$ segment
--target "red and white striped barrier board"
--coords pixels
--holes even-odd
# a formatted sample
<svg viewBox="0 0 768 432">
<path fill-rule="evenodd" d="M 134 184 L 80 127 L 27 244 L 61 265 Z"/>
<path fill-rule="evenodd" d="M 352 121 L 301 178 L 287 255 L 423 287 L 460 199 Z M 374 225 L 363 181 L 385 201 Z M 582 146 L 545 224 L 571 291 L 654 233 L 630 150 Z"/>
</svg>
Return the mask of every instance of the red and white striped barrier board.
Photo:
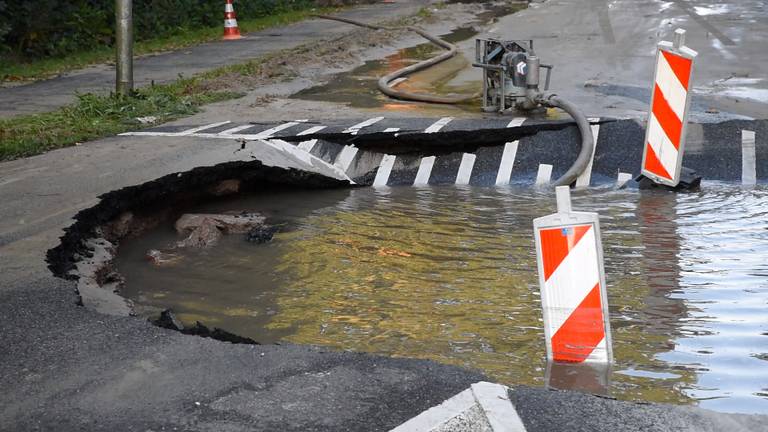
<svg viewBox="0 0 768 432">
<path fill-rule="evenodd" d="M 594 213 L 572 212 L 570 208 L 570 192 L 567 186 L 557 187 L 558 213 L 535 219 L 534 227 L 547 353 L 548 360 L 560 362 L 597 362 L 612 363 L 612 352 L 598 214 Z"/>
<path fill-rule="evenodd" d="M 685 30 L 679 29 L 675 31 L 675 43 L 661 41 L 658 46 L 650 112 L 647 125 L 641 173 L 655 182 L 674 187 L 679 183 L 684 149 L 688 110 L 690 102 L 690 89 L 692 81 L 693 62 L 698 53 L 684 46 Z"/>
</svg>

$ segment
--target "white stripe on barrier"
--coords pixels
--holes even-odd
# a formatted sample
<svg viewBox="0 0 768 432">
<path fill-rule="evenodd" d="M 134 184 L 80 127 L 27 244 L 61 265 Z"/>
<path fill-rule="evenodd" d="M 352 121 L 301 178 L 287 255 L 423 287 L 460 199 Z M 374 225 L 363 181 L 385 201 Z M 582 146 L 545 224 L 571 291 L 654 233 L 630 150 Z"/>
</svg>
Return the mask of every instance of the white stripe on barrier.
<svg viewBox="0 0 768 432">
<path fill-rule="evenodd" d="M 608 362 L 607 352 L 608 354 L 607 346 L 607 342 L 605 336 L 595 347 L 588 357 L 585 360 L 585 362 L 595 362 L 604 363 Z"/>
<path fill-rule="evenodd" d="M 413 184 L 416 186 L 427 185 L 430 177 L 431 173 L 436 157 L 434 156 L 429 156 L 421 159 L 417 174 Z"/>
<path fill-rule="evenodd" d="M 225 19 L 224 26 L 226 28 L 230 28 L 237 27 L 237 20 L 235 19 Z"/>
<path fill-rule="evenodd" d="M 469 153 L 464 153 L 458 170 L 456 181 L 456 185 L 467 185 L 469 184 L 473 168 L 476 159 L 476 155 Z"/>
<path fill-rule="evenodd" d="M 755 185 L 757 181 L 756 168 L 756 134 L 754 131 L 742 130 L 741 134 L 742 136 L 742 184 L 749 185 Z"/>
<path fill-rule="evenodd" d="M 326 128 L 326 126 L 314 126 L 307 129 L 297 134 L 297 136 L 301 136 L 310 135 L 318 132 Z"/>
<path fill-rule="evenodd" d="M 357 135 L 360 130 L 364 128 L 372 125 L 384 119 L 384 117 L 376 117 L 364 121 L 349 127 L 349 128 L 345 129 L 342 133 L 348 133 L 353 135 Z"/>
<path fill-rule="evenodd" d="M 611 339 L 599 227 L 599 216 L 595 213 L 571 211 L 570 186 L 556 187 L 557 213 L 534 219 L 534 225 L 540 290 L 548 360 L 581 363 L 587 361 L 610 363 L 612 358 Z"/>
<path fill-rule="evenodd" d="M 424 133 L 435 133 L 439 131 L 454 119 L 451 117 L 445 117 L 438 120 L 431 125 L 426 129 L 425 129 Z"/>
<path fill-rule="evenodd" d="M 657 67 L 656 84 L 660 89 L 671 108 L 677 116 L 679 120 L 683 119 L 686 104 L 687 90 L 680 82 L 669 64 L 663 54 L 659 53 L 659 61 Z"/>
<path fill-rule="evenodd" d="M 599 124 L 590 125 L 593 136 L 594 144 L 591 156 L 588 164 L 584 171 L 577 177 L 575 185 L 577 187 L 587 187 L 590 185 L 592 172 L 593 168 L 594 159 L 597 148 L 600 126 Z M 599 118 L 595 119 L 590 119 L 590 121 L 598 122 Z"/>
<path fill-rule="evenodd" d="M 311 152 L 312 149 L 318 141 L 317 139 L 313 139 L 307 141 L 301 142 L 298 146 L 298 148 L 307 152 Z"/>
<path fill-rule="evenodd" d="M 227 3 L 226 5 L 225 3 L 225 13 L 234 12 L 234 9 L 232 4 Z"/>
<path fill-rule="evenodd" d="M 519 117 L 517 118 L 513 118 L 509 123 L 507 126 L 509 128 L 514 127 L 518 127 L 522 125 L 525 121 L 527 119 L 523 117 Z"/>
<path fill-rule="evenodd" d="M 358 148 L 350 145 L 344 147 L 337 157 L 334 165 L 347 172 L 356 155 L 358 152 Z"/>
<path fill-rule="evenodd" d="M 509 184 L 518 148 L 519 141 L 513 141 L 505 144 L 500 164 L 495 183 L 497 185 L 505 185 Z"/>
<path fill-rule="evenodd" d="M 535 184 L 538 185 L 544 185 L 550 182 L 553 166 L 549 164 L 540 164 L 538 168 Z"/>
<path fill-rule="evenodd" d="M 381 162 L 376 174 L 373 184 L 373 186 L 386 186 L 388 182 L 389 178 L 397 156 L 391 155 L 384 155 Z"/>
<path fill-rule="evenodd" d="M 648 129 L 648 142 L 656 154 L 660 162 L 667 172 L 671 174 L 676 171 L 678 152 L 674 145 L 669 139 L 653 113 L 651 113 L 647 127 Z"/>
<path fill-rule="evenodd" d="M 561 326 L 600 280 L 595 242 L 596 242 L 594 228 L 591 227 L 570 251 L 545 283 L 547 294 L 547 306 L 550 312 L 550 320 L 544 324 L 550 329 L 549 335 L 554 335 Z"/>
</svg>

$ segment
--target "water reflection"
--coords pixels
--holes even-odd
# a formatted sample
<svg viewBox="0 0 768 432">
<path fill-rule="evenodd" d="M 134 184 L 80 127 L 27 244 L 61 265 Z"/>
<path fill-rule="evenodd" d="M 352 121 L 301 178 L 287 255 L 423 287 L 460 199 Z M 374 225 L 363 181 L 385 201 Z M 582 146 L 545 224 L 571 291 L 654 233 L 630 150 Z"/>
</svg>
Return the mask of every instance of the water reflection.
<svg viewBox="0 0 768 432">
<path fill-rule="evenodd" d="M 627 399 L 699 404 L 722 411 L 768 412 L 768 337 L 768 322 L 763 311 L 768 300 L 768 247 L 768 189 L 741 190 L 730 186 L 707 185 L 703 193 L 681 195 L 593 189 L 574 193 L 574 207 L 601 214 L 615 362 L 611 371 L 582 372 L 546 365 L 531 219 L 554 211 L 552 192 L 510 188 L 371 188 L 306 194 L 298 200 L 277 195 L 216 205 L 224 209 L 263 209 L 287 226 L 270 245 L 256 247 L 231 237 L 202 259 L 190 259 L 174 269 L 156 269 L 139 260 L 142 252 L 162 239 L 152 235 L 125 245 L 118 265 L 128 277 L 128 295 L 147 308 L 174 307 L 198 316 L 215 318 L 218 325 L 261 341 L 282 340 L 397 356 L 425 358 L 482 370 L 493 379 L 504 383 L 576 388 Z M 194 282 L 203 273 L 205 282 Z"/>
</svg>

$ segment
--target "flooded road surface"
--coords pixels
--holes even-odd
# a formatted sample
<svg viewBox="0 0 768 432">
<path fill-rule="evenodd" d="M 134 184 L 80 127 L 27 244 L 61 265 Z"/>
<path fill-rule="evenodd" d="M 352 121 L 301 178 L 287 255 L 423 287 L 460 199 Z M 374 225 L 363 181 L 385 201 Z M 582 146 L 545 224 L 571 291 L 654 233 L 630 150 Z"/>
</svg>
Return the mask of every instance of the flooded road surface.
<svg viewBox="0 0 768 432">
<path fill-rule="evenodd" d="M 474 59 L 474 38 L 478 33 L 478 29 L 484 28 L 499 17 L 507 16 L 525 8 L 526 4 L 504 4 L 485 2 L 465 2 L 478 4 L 479 13 L 475 16 L 475 20 L 446 34 L 436 35 L 453 44 L 465 41 L 466 45 L 455 57 L 409 76 L 401 83 L 393 85 L 396 89 L 420 94 L 455 95 L 477 95 L 472 102 L 455 105 L 432 105 L 419 102 L 398 100 L 388 97 L 378 90 L 377 81 L 383 76 L 426 59 L 436 56 L 442 52 L 442 48 L 428 42 L 400 50 L 382 59 L 368 61 L 354 70 L 336 75 L 328 83 L 303 90 L 290 97 L 297 99 L 343 103 L 354 108 L 383 109 L 389 111 L 416 111 L 437 115 L 456 114 L 462 111 L 475 114 L 481 111 L 481 92 L 482 80 L 479 69 L 473 68 L 471 63 Z"/>
<path fill-rule="evenodd" d="M 701 193 L 679 194 L 594 189 L 574 192 L 574 209 L 599 212 L 601 217 L 615 362 L 612 372 L 585 385 L 546 367 L 531 219 L 554 211 L 554 192 L 517 188 L 371 188 L 270 195 L 209 204 L 196 211 L 259 210 L 283 228 L 271 243 L 259 245 L 246 242 L 242 236 L 229 236 L 211 250 L 186 254 L 178 265 L 158 269 L 144 260 L 146 250 L 163 247 L 178 239 L 170 225 L 122 245 L 117 265 L 128 281 L 124 295 L 134 300 L 140 313 L 149 317 L 170 306 L 187 325 L 197 320 L 264 342 L 285 341 L 396 356 L 424 358 L 482 370 L 492 379 L 506 383 L 539 386 L 549 384 L 605 393 L 621 399 L 691 404 L 726 412 L 768 412 L 768 188 L 747 189 L 709 183 Z"/>
</svg>

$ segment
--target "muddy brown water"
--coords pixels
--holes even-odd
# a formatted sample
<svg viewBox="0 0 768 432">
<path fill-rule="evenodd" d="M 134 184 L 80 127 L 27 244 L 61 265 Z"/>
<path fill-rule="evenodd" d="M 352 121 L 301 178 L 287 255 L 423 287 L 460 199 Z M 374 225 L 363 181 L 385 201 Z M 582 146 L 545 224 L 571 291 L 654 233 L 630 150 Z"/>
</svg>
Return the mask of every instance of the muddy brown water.
<svg viewBox="0 0 768 432">
<path fill-rule="evenodd" d="M 242 236 L 228 236 L 217 246 L 204 252 L 187 252 L 179 265 L 160 269 L 144 260 L 146 250 L 163 247 L 178 240 L 171 224 L 121 245 L 117 265 L 128 282 L 123 294 L 135 301 L 138 312 L 148 318 L 171 306 L 186 325 L 201 321 L 265 343 L 283 341 L 404 357 L 424 358 L 481 370 L 498 382 L 539 386 L 548 384 L 531 219 L 554 211 L 553 193 L 522 188 L 396 187 L 272 194 L 211 203 L 191 210 L 200 211 L 254 210 L 264 212 L 282 230 L 269 244 L 257 245 L 246 242 Z M 607 393 L 621 399 L 692 404 L 727 412 L 768 412 L 768 187 L 741 189 L 729 185 L 707 184 L 701 193 L 675 194 L 599 189 L 574 192 L 574 208 L 599 212 L 601 217 L 615 362 L 611 372 L 594 381 L 601 385 L 572 384 L 577 389 Z"/>
<path fill-rule="evenodd" d="M 474 114 L 481 111 L 481 101 L 480 94 L 482 83 L 480 68 L 473 72 L 474 79 L 468 81 L 456 78 L 460 73 L 474 69 L 471 64 L 474 59 L 474 53 L 464 50 L 454 57 L 422 71 L 409 75 L 404 82 L 394 85 L 396 89 L 415 93 L 445 95 L 477 95 L 476 101 L 455 105 L 426 105 L 419 102 L 395 100 L 388 97 L 378 90 L 377 83 L 382 76 L 418 62 L 435 56 L 443 50 L 430 42 L 402 49 L 384 58 L 368 61 L 351 71 L 338 74 L 326 83 L 297 92 L 291 98 L 307 100 L 342 103 L 354 108 L 373 109 L 395 111 L 412 111 L 427 112 L 433 115 L 456 113 L 461 111 Z M 462 1 L 457 3 L 478 3 L 479 11 L 472 22 L 444 34 L 438 35 L 442 39 L 455 44 L 472 39 L 479 33 L 478 29 L 484 29 L 495 19 L 513 14 L 525 8 L 526 4 L 510 4 L 495 2 L 473 1 Z"/>
</svg>

